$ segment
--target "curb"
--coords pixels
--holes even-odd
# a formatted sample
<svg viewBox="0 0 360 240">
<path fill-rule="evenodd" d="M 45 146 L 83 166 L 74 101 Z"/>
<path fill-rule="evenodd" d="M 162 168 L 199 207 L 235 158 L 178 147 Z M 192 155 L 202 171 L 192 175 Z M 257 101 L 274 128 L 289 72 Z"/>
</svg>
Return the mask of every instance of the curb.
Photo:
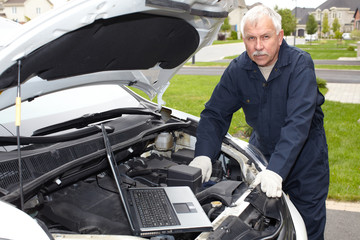
<svg viewBox="0 0 360 240">
<path fill-rule="evenodd" d="M 360 214 L 360 202 L 340 202 L 332 200 L 326 200 L 326 208 L 328 209 L 335 210 L 348 211 L 355 212 L 359 212 Z"/>
</svg>

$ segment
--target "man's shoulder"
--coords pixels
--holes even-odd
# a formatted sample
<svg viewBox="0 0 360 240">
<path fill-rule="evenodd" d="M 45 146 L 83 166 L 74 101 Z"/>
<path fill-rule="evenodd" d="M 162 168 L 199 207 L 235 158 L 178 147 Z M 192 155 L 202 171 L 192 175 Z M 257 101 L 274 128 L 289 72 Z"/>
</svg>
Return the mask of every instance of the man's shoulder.
<svg viewBox="0 0 360 240">
<path fill-rule="evenodd" d="M 290 56 L 296 57 L 300 57 L 299 56 L 311 59 L 311 55 L 307 52 L 295 46 L 289 46 L 288 44 L 287 51 L 288 51 Z"/>
<path fill-rule="evenodd" d="M 239 56 L 232 60 L 228 67 L 230 69 L 239 68 L 244 69 L 248 69 L 250 66 L 252 61 L 251 60 L 248 56 L 245 50 L 244 52 L 239 55 Z"/>
<path fill-rule="evenodd" d="M 297 64 L 308 64 L 312 65 L 313 63 L 313 61 L 310 54 L 307 52 L 297 47 L 286 45 L 283 49 L 281 59 L 286 62 L 288 63 Z"/>
</svg>

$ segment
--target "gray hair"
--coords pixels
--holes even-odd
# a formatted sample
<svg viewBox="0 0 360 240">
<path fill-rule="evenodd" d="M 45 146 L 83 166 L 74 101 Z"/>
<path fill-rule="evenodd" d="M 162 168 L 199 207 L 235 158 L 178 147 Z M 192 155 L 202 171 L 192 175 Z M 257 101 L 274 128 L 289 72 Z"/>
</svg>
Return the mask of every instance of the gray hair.
<svg viewBox="0 0 360 240">
<path fill-rule="evenodd" d="M 243 37 L 244 35 L 244 27 L 246 22 L 249 22 L 253 24 L 256 24 L 261 17 L 266 16 L 270 17 L 272 21 L 275 28 L 277 35 L 281 30 L 282 26 L 281 25 L 281 17 L 277 12 L 270 8 L 262 4 L 260 4 L 250 9 L 243 17 L 241 23 L 241 33 Z"/>
</svg>

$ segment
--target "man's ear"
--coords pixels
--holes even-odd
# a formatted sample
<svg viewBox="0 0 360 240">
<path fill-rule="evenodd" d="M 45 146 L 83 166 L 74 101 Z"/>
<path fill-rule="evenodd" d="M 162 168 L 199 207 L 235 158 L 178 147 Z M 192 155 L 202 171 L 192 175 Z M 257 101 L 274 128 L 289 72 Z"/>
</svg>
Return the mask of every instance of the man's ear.
<svg viewBox="0 0 360 240">
<path fill-rule="evenodd" d="M 283 37 L 284 37 L 284 33 L 283 29 L 281 29 L 278 35 L 279 45 L 279 47 L 282 43 Z"/>
</svg>

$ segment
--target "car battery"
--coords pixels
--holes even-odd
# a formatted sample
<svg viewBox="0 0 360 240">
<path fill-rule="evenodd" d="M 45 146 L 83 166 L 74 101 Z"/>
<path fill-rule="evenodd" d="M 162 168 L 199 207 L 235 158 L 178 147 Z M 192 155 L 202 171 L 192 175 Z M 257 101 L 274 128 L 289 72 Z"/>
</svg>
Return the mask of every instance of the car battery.
<svg viewBox="0 0 360 240">
<path fill-rule="evenodd" d="M 175 165 L 168 168 L 167 181 L 167 185 L 170 186 L 189 186 L 192 190 L 195 194 L 201 186 L 202 182 L 202 180 L 201 169 L 193 167 L 186 165 Z"/>
</svg>

